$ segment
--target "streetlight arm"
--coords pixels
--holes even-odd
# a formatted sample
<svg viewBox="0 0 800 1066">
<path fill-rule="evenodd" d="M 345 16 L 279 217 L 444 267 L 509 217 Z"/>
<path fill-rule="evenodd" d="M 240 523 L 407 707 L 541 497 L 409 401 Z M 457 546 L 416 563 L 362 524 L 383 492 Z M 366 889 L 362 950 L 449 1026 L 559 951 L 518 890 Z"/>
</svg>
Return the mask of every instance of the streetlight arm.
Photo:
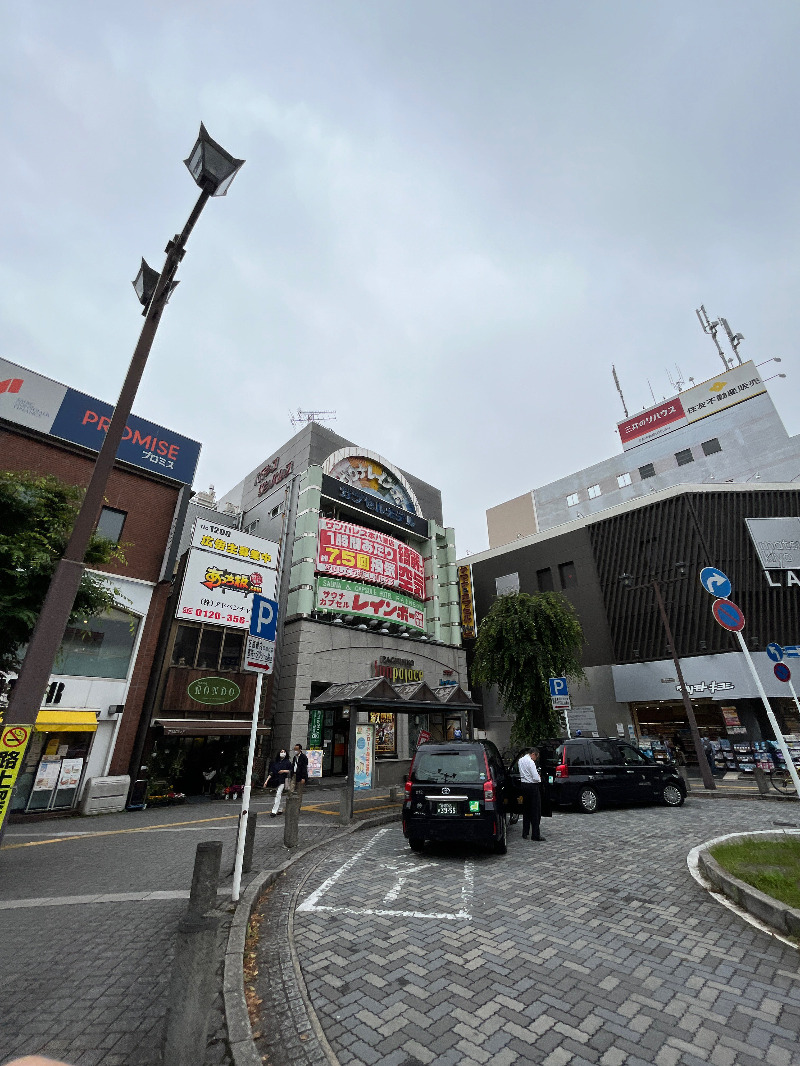
<svg viewBox="0 0 800 1066">
<path fill-rule="evenodd" d="M 57 565 L 16 682 L 11 694 L 5 720 L 10 723 L 33 725 L 36 719 L 84 572 L 84 560 L 103 501 L 106 488 L 146 364 L 177 269 L 185 254 L 185 245 L 211 193 L 203 189 L 181 233 L 167 245 L 166 259 L 147 310 L 145 320 L 105 437 L 96 461 L 64 555 Z"/>
</svg>

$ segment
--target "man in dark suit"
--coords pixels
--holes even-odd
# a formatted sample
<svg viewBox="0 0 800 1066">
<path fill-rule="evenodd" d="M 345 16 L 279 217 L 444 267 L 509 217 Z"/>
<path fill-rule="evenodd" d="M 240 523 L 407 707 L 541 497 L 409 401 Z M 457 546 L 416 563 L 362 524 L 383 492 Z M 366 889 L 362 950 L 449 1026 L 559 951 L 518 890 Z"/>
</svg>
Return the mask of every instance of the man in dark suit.
<svg viewBox="0 0 800 1066">
<path fill-rule="evenodd" d="M 292 776 L 294 784 L 294 790 L 301 802 L 305 785 L 308 778 L 308 758 L 304 752 L 302 747 L 299 743 L 294 746 L 294 752 L 292 762 Z"/>
</svg>

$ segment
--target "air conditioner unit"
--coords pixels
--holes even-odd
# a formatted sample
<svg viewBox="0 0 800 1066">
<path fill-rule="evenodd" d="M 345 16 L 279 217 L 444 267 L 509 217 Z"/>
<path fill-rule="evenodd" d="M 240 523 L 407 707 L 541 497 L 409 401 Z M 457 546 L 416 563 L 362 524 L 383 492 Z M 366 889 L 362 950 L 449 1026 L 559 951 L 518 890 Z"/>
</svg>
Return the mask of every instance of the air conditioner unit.
<svg viewBox="0 0 800 1066">
<path fill-rule="evenodd" d="M 109 705 L 107 712 L 107 717 L 112 718 L 122 714 L 124 709 L 124 705 Z"/>
</svg>

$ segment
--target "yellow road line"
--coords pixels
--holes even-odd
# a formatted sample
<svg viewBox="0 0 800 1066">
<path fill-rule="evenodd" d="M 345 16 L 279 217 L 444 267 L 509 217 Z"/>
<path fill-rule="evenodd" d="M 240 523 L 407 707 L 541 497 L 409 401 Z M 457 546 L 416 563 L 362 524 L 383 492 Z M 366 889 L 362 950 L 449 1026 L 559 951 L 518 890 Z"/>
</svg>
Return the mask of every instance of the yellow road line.
<svg viewBox="0 0 800 1066">
<path fill-rule="evenodd" d="M 168 828 L 238 819 L 238 814 L 209 818 L 188 820 L 123 829 L 104 831 L 89 831 L 66 836 L 13 844 L 4 844 L 0 850 L 9 850 L 88 839 L 98 837 L 139 833 Z M 311 811 L 332 816 L 338 816 L 338 811 L 327 811 L 315 806 L 302 806 L 301 811 Z M 364 808 L 358 808 L 354 813 L 386 809 L 397 805 L 390 804 L 386 805 Z M 259 812 L 266 815 L 267 811 Z"/>
</svg>

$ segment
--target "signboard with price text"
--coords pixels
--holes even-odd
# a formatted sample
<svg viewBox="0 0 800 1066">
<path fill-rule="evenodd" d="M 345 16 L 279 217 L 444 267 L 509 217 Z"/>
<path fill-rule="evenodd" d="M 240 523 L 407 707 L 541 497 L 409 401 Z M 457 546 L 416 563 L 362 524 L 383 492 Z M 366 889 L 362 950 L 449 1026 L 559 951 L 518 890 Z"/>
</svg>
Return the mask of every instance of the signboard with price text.
<svg viewBox="0 0 800 1066">
<path fill-rule="evenodd" d="M 423 559 L 417 551 L 391 536 L 350 523 L 329 519 L 319 519 L 317 571 L 332 577 L 341 577 L 400 590 L 420 600 L 425 600 L 425 576 Z"/>
<path fill-rule="evenodd" d="M 274 600 L 276 588 L 277 571 L 272 567 L 238 555 L 225 556 L 194 547 L 189 553 L 176 615 L 178 619 L 216 624 L 232 628 L 250 629 L 253 597 L 260 594 Z"/>
</svg>

